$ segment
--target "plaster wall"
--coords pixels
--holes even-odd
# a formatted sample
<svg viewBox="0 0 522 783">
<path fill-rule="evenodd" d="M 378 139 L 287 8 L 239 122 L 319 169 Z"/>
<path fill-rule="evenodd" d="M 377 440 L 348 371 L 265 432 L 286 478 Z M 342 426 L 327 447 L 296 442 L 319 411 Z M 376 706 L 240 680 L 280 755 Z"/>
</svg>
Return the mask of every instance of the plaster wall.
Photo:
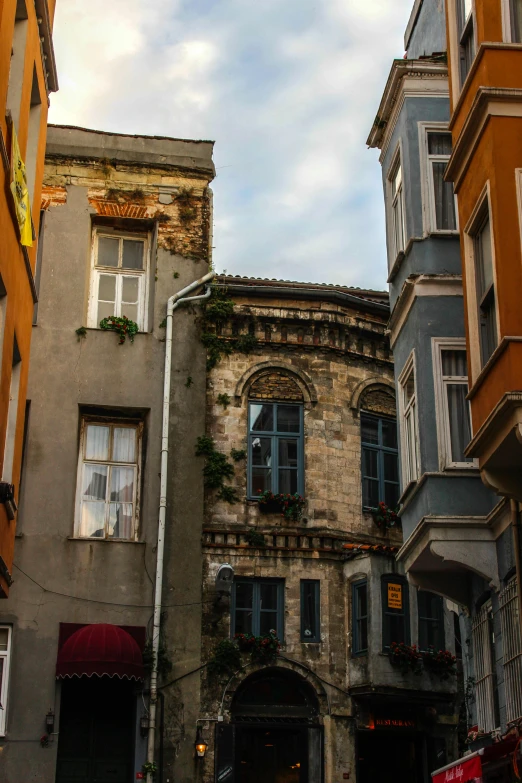
<svg viewBox="0 0 522 783">
<path fill-rule="evenodd" d="M 417 18 L 409 39 L 406 45 L 408 58 L 415 59 L 435 53 L 446 51 L 446 40 L 444 0 L 421 0 Z"/>
</svg>

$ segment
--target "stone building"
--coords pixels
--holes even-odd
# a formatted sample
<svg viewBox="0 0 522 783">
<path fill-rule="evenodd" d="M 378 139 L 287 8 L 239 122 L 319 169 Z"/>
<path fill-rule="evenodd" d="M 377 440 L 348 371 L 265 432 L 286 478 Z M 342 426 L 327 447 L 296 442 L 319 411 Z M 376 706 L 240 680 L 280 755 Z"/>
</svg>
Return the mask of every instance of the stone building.
<svg viewBox="0 0 522 783">
<path fill-rule="evenodd" d="M 165 320 L 168 298 L 203 277 L 208 270 L 211 218 L 212 143 L 106 133 L 77 128 L 49 126 L 43 191 L 38 310 L 35 324 L 28 396 L 30 402 L 15 553 L 14 582 L 9 598 L 0 605 L 0 626 L 8 628 L 12 642 L 7 657 L 2 654 L 6 698 L 1 698 L 5 729 L 0 739 L 1 777 L 3 783 L 135 780 L 146 757 L 149 708 L 149 680 L 144 681 L 142 654 L 150 651 L 158 538 L 165 355 Z M 171 446 L 166 491 L 168 501 L 164 567 L 161 648 L 163 668 L 167 657 L 175 664 L 163 683 L 197 667 L 201 661 L 201 522 L 203 511 L 203 483 L 193 444 L 204 427 L 205 389 L 205 349 L 198 338 L 195 304 L 175 310 L 168 431 Z M 158 780 L 172 779 L 172 758 L 177 759 L 177 780 L 193 780 L 195 727 L 199 713 L 190 679 L 160 691 L 156 737 Z M 113 315 L 136 323 L 138 332 L 120 345 L 118 334 L 99 328 L 102 319 Z"/>
<path fill-rule="evenodd" d="M 422 642 L 432 634 L 441 646 L 454 650 L 453 619 L 445 606 L 435 617 L 427 617 L 415 588 L 409 585 L 395 556 L 403 540 L 400 529 L 376 525 L 372 512 L 382 500 L 395 509 L 399 496 L 393 365 L 386 332 L 389 310 L 387 294 L 343 287 L 222 276 L 217 289 L 235 302 L 233 313 L 227 312 L 209 328 L 224 354 L 209 373 L 207 385 L 207 434 L 213 438 L 213 448 L 233 465 L 220 489 L 207 489 L 203 539 L 203 660 L 211 660 L 219 643 L 242 632 L 241 646 L 248 647 L 248 633 L 264 637 L 273 630 L 283 644 L 277 658 L 259 663 L 244 653 L 240 664 L 219 676 L 209 666 L 201 675 L 200 737 L 208 747 L 201 761 L 201 780 L 240 783 L 282 780 L 316 783 L 344 779 L 365 783 L 376 780 L 421 782 L 456 749 L 455 680 L 442 680 L 426 670 L 418 675 L 392 665 L 388 656 L 392 642 Z M 301 517 L 288 518 L 280 506 L 259 504 L 259 495 L 268 491 L 303 495 L 305 504 Z M 235 571 L 231 597 L 215 595 L 216 571 L 227 562 Z M 233 502 L 225 502 L 231 488 Z"/>
</svg>

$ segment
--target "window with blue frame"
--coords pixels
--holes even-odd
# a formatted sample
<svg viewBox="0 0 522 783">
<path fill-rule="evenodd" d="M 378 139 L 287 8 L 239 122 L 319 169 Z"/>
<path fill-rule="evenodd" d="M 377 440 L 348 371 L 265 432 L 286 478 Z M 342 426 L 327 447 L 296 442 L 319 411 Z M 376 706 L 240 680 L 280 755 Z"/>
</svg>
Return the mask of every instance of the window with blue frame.
<svg viewBox="0 0 522 783">
<path fill-rule="evenodd" d="M 409 586 L 405 578 L 396 574 L 383 575 L 381 579 L 382 595 L 382 646 L 384 652 L 388 652 L 392 642 L 410 644 L 409 596 Z"/>
<path fill-rule="evenodd" d="M 354 656 L 363 655 L 368 652 L 368 593 L 366 580 L 360 580 L 352 584 L 352 652 Z"/>
<path fill-rule="evenodd" d="M 301 642 L 316 643 L 321 641 L 320 630 L 320 580 L 301 580 L 300 584 L 301 592 Z"/>
<path fill-rule="evenodd" d="M 303 417 L 303 406 L 295 404 L 250 402 L 249 409 L 248 497 L 255 497 L 266 490 L 275 493 L 304 494 Z"/>
<path fill-rule="evenodd" d="M 418 612 L 418 620 L 419 646 L 421 650 L 426 650 L 431 647 L 442 651 L 445 647 L 443 603 L 442 597 L 433 593 L 421 590 L 417 592 Z"/>
<path fill-rule="evenodd" d="M 397 436 L 397 428 L 395 419 L 376 416 L 365 412 L 361 412 L 362 491 L 363 503 L 364 508 L 373 509 L 378 507 L 379 502 L 384 501 L 388 507 L 393 509 L 397 506 L 399 497 L 399 482 Z"/>
<path fill-rule="evenodd" d="M 271 630 L 275 630 L 280 640 L 284 636 L 284 580 L 258 579 L 236 579 L 233 586 L 231 614 L 231 633 L 232 637 L 237 633 L 260 635 L 267 635 Z"/>
</svg>

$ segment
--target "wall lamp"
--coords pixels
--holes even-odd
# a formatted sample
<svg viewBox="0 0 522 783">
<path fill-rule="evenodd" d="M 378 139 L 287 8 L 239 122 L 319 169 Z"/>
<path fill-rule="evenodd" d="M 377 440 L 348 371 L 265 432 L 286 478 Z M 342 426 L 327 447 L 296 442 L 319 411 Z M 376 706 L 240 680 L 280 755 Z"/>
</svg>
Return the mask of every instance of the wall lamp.
<svg viewBox="0 0 522 783">
<path fill-rule="evenodd" d="M 208 746 L 203 739 L 200 727 L 198 727 L 195 745 L 196 752 L 198 757 L 204 757 Z"/>
<path fill-rule="evenodd" d="M 55 715 L 52 709 L 51 707 L 45 717 L 46 727 L 47 733 L 50 734 L 53 732 L 55 720 Z"/>
<path fill-rule="evenodd" d="M 146 714 L 142 714 L 141 718 L 140 719 L 140 733 L 141 737 L 146 737 L 149 731 L 149 716 Z"/>
</svg>

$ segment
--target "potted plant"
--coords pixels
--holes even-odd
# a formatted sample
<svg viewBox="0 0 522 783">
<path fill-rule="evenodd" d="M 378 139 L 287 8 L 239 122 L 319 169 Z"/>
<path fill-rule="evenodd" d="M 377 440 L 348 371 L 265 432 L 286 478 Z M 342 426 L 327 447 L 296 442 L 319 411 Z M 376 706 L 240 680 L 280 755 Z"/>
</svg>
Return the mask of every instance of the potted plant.
<svg viewBox="0 0 522 783">
<path fill-rule="evenodd" d="M 384 501 L 380 501 L 377 508 L 372 511 L 372 515 L 375 522 L 379 528 L 383 527 L 386 529 L 401 526 L 401 521 L 398 515 L 398 508 L 393 509 L 387 505 Z"/>
<path fill-rule="evenodd" d="M 402 642 L 392 642 L 389 651 L 389 659 L 392 664 L 400 669 L 403 674 L 407 673 L 411 671 L 415 674 L 421 674 L 422 655 L 416 645 L 409 646 Z"/>
<path fill-rule="evenodd" d="M 236 634 L 234 638 L 236 641 L 241 652 L 249 652 L 252 662 L 267 663 L 273 660 L 277 655 L 280 649 L 281 645 L 280 641 L 275 630 L 271 629 L 268 634 L 258 636 L 248 633 L 245 634 L 241 633 Z"/>
<path fill-rule="evenodd" d="M 297 521 L 301 519 L 302 514 L 305 502 L 303 497 L 297 493 L 292 494 L 288 493 L 281 493 L 275 494 L 268 490 L 261 492 L 259 489 L 258 499 L 259 509 L 264 513 L 280 513 L 286 520 Z"/>
<path fill-rule="evenodd" d="M 446 680 L 456 673 L 456 658 L 449 650 L 436 650 L 431 644 L 427 650 L 422 651 L 422 657 L 425 669 L 444 680 Z"/>
</svg>

